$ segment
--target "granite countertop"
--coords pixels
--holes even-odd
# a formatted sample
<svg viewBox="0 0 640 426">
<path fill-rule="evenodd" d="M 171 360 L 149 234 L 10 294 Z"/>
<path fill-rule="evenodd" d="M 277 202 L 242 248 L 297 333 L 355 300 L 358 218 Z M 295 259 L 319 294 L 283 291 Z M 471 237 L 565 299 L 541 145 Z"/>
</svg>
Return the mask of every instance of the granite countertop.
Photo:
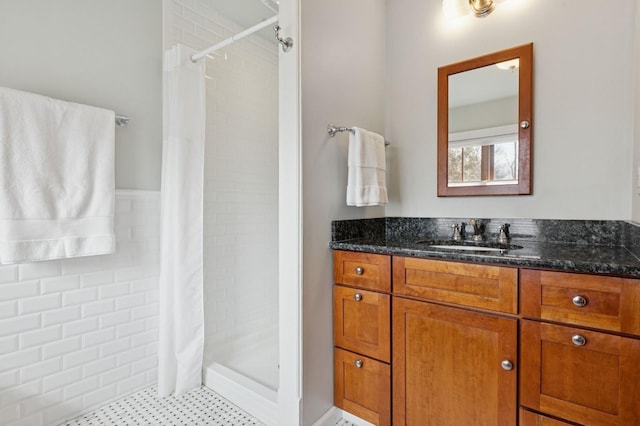
<svg viewBox="0 0 640 426">
<path fill-rule="evenodd" d="M 368 222 L 382 219 L 369 219 L 353 221 L 334 221 L 332 225 L 332 240 L 329 245 L 331 249 L 425 258 L 505 265 L 520 267 L 540 268 L 564 271 L 602 274 L 631 277 L 640 277 L 640 246 L 635 245 L 639 228 L 626 222 L 612 221 L 588 221 L 553 221 L 554 236 L 558 234 L 558 229 L 565 231 L 562 238 L 550 238 L 545 233 L 549 232 L 550 221 L 527 221 L 524 226 L 515 219 L 516 231 L 527 231 L 512 233 L 511 243 L 522 248 L 497 252 L 463 251 L 431 248 L 428 243 L 418 243 L 422 240 L 449 240 L 447 234 L 443 233 L 455 219 L 408 219 L 416 222 L 416 227 L 408 226 L 404 218 L 384 218 L 384 224 Z M 487 241 L 495 241 L 495 233 L 491 232 L 492 227 L 488 226 Z M 536 224 L 537 232 L 531 232 L 531 222 Z M 573 232 L 577 232 L 578 238 L 567 237 Z M 404 222 L 399 233 L 397 221 Z M 435 225 L 423 221 L 436 221 Z"/>
</svg>

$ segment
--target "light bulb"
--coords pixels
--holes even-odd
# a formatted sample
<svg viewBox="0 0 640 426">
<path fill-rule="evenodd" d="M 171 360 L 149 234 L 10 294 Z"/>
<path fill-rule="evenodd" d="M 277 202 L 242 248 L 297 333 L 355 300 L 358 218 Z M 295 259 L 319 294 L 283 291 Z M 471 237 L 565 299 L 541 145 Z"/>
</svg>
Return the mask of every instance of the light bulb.
<svg viewBox="0 0 640 426">
<path fill-rule="evenodd" d="M 443 13 L 446 18 L 456 18 L 464 15 L 469 13 L 469 10 L 467 0 L 442 0 L 442 7 Z"/>
</svg>

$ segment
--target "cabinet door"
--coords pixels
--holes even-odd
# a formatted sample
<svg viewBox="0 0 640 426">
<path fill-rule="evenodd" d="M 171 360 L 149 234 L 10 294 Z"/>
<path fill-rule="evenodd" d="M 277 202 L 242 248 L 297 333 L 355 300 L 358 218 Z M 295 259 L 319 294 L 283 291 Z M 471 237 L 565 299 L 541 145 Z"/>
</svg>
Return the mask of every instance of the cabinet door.
<svg viewBox="0 0 640 426">
<path fill-rule="evenodd" d="M 459 425 L 515 425 L 517 411 L 516 392 L 517 320 L 395 297 L 393 301 L 393 415 L 394 425 L 428 426 Z M 506 369 L 502 365 L 504 360 Z"/>
<path fill-rule="evenodd" d="M 385 362 L 390 362 L 390 295 L 339 286 L 334 286 L 334 344 L 345 349 L 372 357 Z"/>
<path fill-rule="evenodd" d="M 390 380 L 390 366 L 381 362 L 356 354 L 336 348 L 334 352 L 334 404 L 340 408 L 378 426 L 390 426 Z"/>
<path fill-rule="evenodd" d="M 521 405 L 550 415 L 586 425 L 640 425 L 640 341 L 604 333 L 531 321 L 524 319 L 521 323 L 521 371 L 520 384 Z"/>
</svg>

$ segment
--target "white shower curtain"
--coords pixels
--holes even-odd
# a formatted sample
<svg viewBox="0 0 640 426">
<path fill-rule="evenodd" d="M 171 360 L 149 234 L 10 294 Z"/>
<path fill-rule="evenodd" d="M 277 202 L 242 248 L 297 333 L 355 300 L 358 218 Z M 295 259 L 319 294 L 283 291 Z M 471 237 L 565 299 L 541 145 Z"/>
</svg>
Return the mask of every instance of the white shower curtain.
<svg viewBox="0 0 640 426">
<path fill-rule="evenodd" d="M 203 277 L 203 185 L 205 114 L 205 61 L 194 63 L 189 58 L 195 51 L 181 45 L 177 45 L 165 52 L 164 65 L 164 131 L 161 191 L 161 224 L 159 342 L 158 394 L 162 396 L 173 394 L 179 395 L 201 386 L 204 339 Z"/>
</svg>

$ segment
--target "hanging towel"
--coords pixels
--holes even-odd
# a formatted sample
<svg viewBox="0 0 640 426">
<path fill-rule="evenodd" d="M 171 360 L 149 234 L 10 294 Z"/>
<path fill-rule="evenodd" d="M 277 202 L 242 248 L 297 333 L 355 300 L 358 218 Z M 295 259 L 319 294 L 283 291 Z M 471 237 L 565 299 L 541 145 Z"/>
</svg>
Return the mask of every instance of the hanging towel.
<svg viewBox="0 0 640 426">
<path fill-rule="evenodd" d="M 98 108 L 53 99 L 43 96 L 0 87 L 0 264 L 6 264 L 110 253 L 114 251 L 115 243 L 113 223 L 115 186 L 114 181 L 114 112 Z"/>
<path fill-rule="evenodd" d="M 383 205 L 388 203 L 386 184 L 385 142 L 383 136 L 360 128 L 354 127 L 349 137 L 348 168 L 347 205 L 352 206 L 368 206 Z"/>
</svg>

